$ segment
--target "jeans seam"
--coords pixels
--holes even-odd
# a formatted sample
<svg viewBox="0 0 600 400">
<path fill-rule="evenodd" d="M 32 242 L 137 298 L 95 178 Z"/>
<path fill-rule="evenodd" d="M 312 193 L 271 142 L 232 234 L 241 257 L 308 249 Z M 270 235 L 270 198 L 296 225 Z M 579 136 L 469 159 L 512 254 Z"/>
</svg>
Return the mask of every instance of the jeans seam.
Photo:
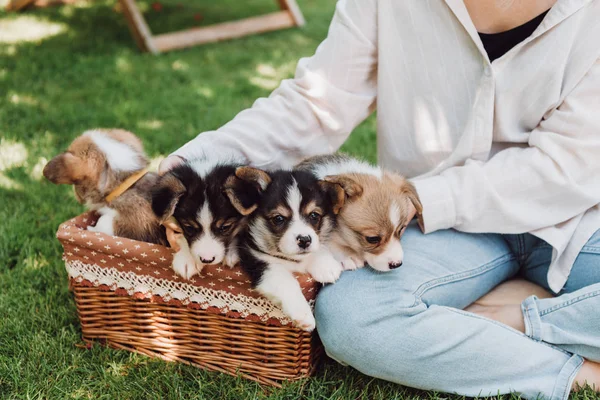
<svg viewBox="0 0 600 400">
<path fill-rule="evenodd" d="M 413 307 L 419 303 L 423 294 L 427 291 L 431 289 L 445 284 L 467 279 L 477 276 L 494 269 L 506 262 L 515 259 L 514 255 L 509 253 L 495 259 L 479 267 L 472 270 L 452 274 L 423 283 L 413 292 L 413 296 L 415 296 L 415 300 L 411 307 Z"/>
<path fill-rule="evenodd" d="M 533 336 L 533 329 L 531 320 L 531 316 L 529 308 L 526 307 L 524 310 L 525 312 L 524 320 L 525 328 L 525 334 L 526 336 L 529 330 L 530 334 L 530 335 L 527 336 Z"/>
<path fill-rule="evenodd" d="M 574 304 L 600 295 L 600 290 L 598 290 L 593 292 L 584 294 L 573 299 L 564 302 L 546 309 L 539 311 L 540 316 L 544 316 L 556 311 Z"/>
<path fill-rule="evenodd" d="M 573 366 L 572 370 L 566 380 L 564 385 L 557 381 L 554 387 L 550 399 L 557 399 L 566 400 L 569 398 L 570 390 L 576 375 L 579 371 L 584 361 L 582 357 L 578 355 L 572 355 L 567 362 L 563 367 L 559 373 L 558 378 L 561 378 L 564 369 Z"/>
<path fill-rule="evenodd" d="M 525 337 L 535 342 L 546 346 L 559 352 L 572 357 L 573 354 L 557 346 L 547 342 L 533 338 L 527 335 L 522 332 L 500 322 L 491 319 L 486 317 L 480 316 L 474 313 L 450 307 L 444 306 L 437 306 L 439 307 L 443 307 L 448 310 L 455 313 L 478 319 L 491 323 L 497 326 L 509 331 Z"/>
<path fill-rule="evenodd" d="M 526 246 L 524 236 L 525 235 L 521 234 L 519 235 L 518 236 L 518 258 L 520 266 L 522 266 L 523 265 L 527 255 L 526 252 Z"/>
<path fill-rule="evenodd" d="M 565 391 L 565 399 L 568 399 L 570 394 L 570 388 L 573 384 L 573 380 L 574 381 L 577 374 L 583 365 L 585 361 L 581 358 L 582 359 L 579 359 L 577 364 L 572 373 L 571 373 L 567 382 L 567 387 Z"/>
<path fill-rule="evenodd" d="M 497 321 L 466 311 L 450 307 L 440 306 L 445 308 L 450 311 L 455 313 L 478 319 L 489 322 L 497 326 L 509 331 L 528 337 L 521 332 L 509 326 Z"/>
<path fill-rule="evenodd" d="M 525 331 L 525 335 L 526 335 L 537 341 L 542 341 L 542 336 L 541 317 L 539 313 L 536 301 L 538 297 L 534 296 L 530 296 L 524 300 L 521 304 L 521 308 L 524 314 Z"/>
<path fill-rule="evenodd" d="M 588 245 L 586 245 L 582 247 L 581 251 L 588 251 L 596 253 L 600 253 L 600 247 L 596 246 Z"/>
</svg>

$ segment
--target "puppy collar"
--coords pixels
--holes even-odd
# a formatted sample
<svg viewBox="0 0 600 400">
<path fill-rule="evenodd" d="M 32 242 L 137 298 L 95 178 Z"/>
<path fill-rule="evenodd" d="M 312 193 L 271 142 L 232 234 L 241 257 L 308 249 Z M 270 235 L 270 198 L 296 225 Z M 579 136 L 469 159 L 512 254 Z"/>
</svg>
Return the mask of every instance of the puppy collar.
<svg viewBox="0 0 600 400">
<path fill-rule="evenodd" d="M 290 262 L 299 263 L 301 262 L 301 260 L 297 260 L 290 257 L 286 257 L 281 255 L 278 255 L 270 254 L 266 252 L 259 249 L 255 249 L 255 251 L 266 255 L 272 257 L 280 259 L 286 261 Z"/>
<path fill-rule="evenodd" d="M 143 177 L 148 173 L 148 167 L 141 170 L 130 176 L 105 197 L 105 202 L 110 203 L 126 191 Z"/>
</svg>

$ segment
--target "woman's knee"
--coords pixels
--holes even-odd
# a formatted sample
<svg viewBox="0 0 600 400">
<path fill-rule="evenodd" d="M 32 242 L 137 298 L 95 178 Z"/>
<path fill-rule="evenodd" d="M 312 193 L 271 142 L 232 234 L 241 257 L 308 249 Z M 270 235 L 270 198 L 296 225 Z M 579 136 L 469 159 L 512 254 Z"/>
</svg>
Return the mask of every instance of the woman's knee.
<svg viewBox="0 0 600 400">
<path fill-rule="evenodd" d="M 427 307 L 416 299 L 412 293 L 395 290 L 392 298 L 384 291 L 379 291 L 373 288 L 367 292 L 357 289 L 352 283 L 342 280 L 335 284 L 324 287 L 317 298 L 315 309 L 318 333 L 328 355 L 339 362 L 351 365 L 362 371 L 371 369 L 368 365 L 356 365 L 366 363 L 376 353 L 375 349 L 386 346 L 380 342 L 393 331 L 397 340 L 411 340 L 402 336 L 403 326 L 408 323 L 411 317 L 424 311 Z M 393 330 L 387 331 L 390 327 L 386 321 L 394 325 Z"/>
</svg>

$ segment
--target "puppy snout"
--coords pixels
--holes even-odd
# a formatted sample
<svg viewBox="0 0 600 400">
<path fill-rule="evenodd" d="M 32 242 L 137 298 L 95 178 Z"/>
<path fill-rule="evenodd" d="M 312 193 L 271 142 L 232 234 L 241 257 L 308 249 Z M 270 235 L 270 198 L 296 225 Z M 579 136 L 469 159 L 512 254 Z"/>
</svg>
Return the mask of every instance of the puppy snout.
<svg viewBox="0 0 600 400">
<path fill-rule="evenodd" d="M 307 235 L 298 235 L 296 239 L 298 246 L 302 249 L 307 249 L 311 244 L 312 240 L 311 236 Z"/>
<path fill-rule="evenodd" d="M 209 259 L 210 258 L 204 258 L 200 257 L 201 262 L 204 264 L 210 264 L 214 262 L 216 257 L 214 255 L 213 257 Z"/>
<path fill-rule="evenodd" d="M 398 261 L 400 262 L 389 262 L 389 264 L 388 264 L 390 269 L 395 269 L 401 266 L 402 265 L 402 261 Z"/>
</svg>

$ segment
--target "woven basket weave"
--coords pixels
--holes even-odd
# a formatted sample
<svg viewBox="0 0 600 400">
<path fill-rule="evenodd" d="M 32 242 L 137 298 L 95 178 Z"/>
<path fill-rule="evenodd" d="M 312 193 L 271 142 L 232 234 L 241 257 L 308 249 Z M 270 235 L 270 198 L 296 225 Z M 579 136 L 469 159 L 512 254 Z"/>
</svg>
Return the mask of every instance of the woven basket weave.
<svg viewBox="0 0 600 400">
<path fill-rule="evenodd" d="M 173 253 L 169 248 L 88 231 L 86 226 L 95 224 L 97 217 L 89 212 L 62 224 L 56 234 L 64 249 L 64 259 L 75 299 L 84 342 L 88 343 L 97 340 L 112 347 L 197 366 L 205 369 L 237 375 L 266 384 L 278 386 L 285 380 L 296 380 L 312 375 L 322 354 L 322 347 L 315 333 L 308 333 L 294 327 L 280 309 L 253 291 L 245 274 L 240 269 L 217 266 L 206 266 L 201 275 L 187 282 L 175 275 L 170 267 Z M 307 275 L 297 277 L 308 301 L 312 305 L 318 289 L 317 284 Z"/>
</svg>

